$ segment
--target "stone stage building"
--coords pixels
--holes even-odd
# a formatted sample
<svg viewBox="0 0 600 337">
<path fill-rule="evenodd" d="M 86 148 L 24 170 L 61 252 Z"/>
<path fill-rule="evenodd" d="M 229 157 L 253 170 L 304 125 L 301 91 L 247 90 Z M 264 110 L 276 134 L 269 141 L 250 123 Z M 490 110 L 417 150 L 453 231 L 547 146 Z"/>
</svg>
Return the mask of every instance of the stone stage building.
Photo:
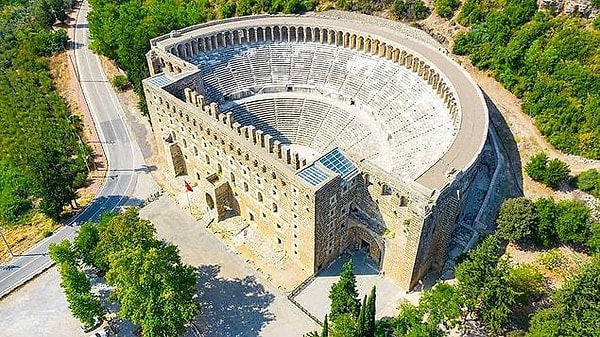
<svg viewBox="0 0 600 337">
<path fill-rule="evenodd" d="M 174 176 L 184 175 L 203 192 L 211 215 L 218 221 L 235 214 L 253 224 L 265 238 L 280 246 L 290 258 L 310 274 L 316 273 L 347 249 L 364 249 L 386 275 L 408 291 L 430 268 L 439 269 L 446 259 L 449 240 L 470 189 L 488 133 L 488 113 L 482 94 L 464 70 L 447 56 L 445 50 L 425 33 L 398 23 L 358 14 L 330 11 L 305 15 L 261 15 L 221 20 L 186 28 L 152 40 L 147 59 L 152 76 L 143 82 L 150 116 L 161 155 L 166 159 Z"/>
</svg>

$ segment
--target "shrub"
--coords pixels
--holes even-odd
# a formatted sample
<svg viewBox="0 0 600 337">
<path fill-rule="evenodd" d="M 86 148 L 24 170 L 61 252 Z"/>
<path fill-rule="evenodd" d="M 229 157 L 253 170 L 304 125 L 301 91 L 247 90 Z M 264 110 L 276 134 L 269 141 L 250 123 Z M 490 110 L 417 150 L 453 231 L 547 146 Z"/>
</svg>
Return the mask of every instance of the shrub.
<svg viewBox="0 0 600 337">
<path fill-rule="evenodd" d="M 586 244 L 592 252 L 596 253 L 600 253 L 600 223 L 593 223 L 590 228 L 590 230 L 591 234 L 586 243 Z"/>
<path fill-rule="evenodd" d="M 450 18 L 452 17 L 454 12 L 460 5 L 460 1 L 458 0 L 435 0 L 434 7 L 435 11 L 442 17 L 446 18 Z"/>
<path fill-rule="evenodd" d="M 498 217 L 496 221 L 497 227 L 497 233 L 499 237 L 513 243 L 517 243 L 526 239 L 531 235 L 532 229 L 536 226 L 537 222 L 536 212 L 534 204 L 530 200 L 523 197 L 513 198 L 505 200 L 500 208 Z"/>
<path fill-rule="evenodd" d="M 562 268 L 565 264 L 565 258 L 560 250 L 555 248 L 543 253 L 537 258 L 537 262 L 549 270 L 554 270 Z"/>
<path fill-rule="evenodd" d="M 559 184 L 568 179 L 570 174 L 570 170 L 567 164 L 555 158 L 549 161 L 544 174 L 543 183 L 549 187 L 556 188 Z"/>
<path fill-rule="evenodd" d="M 580 173 L 580 174 L 575 177 L 575 187 L 583 191 L 587 192 L 596 197 L 600 199 L 600 172 L 595 169 L 591 169 Z"/>
<path fill-rule="evenodd" d="M 116 75 L 112 78 L 111 82 L 112 86 L 116 88 L 118 91 L 122 92 L 126 90 L 128 86 L 128 81 L 126 76 L 122 75 Z"/>
<path fill-rule="evenodd" d="M 589 218 L 590 212 L 586 205 L 581 202 L 572 200 L 568 200 L 557 203 L 558 215 L 555 224 L 556 231 L 561 242 L 568 243 L 573 243 L 580 244 L 584 243 L 589 235 Z"/>
<path fill-rule="evenodd" d="M 562 182 L 568 179 L 570 172 L 570 170 L 567 164 L 555 158 L 556 159 L 549 160 L 548 156 L 544 152 L 540 152 L 531 157 L 525 167 L 525 170 L 529 177 L 536 181 L 541 182 L 550 187 L 555 188 Z"/>
<path fill-rule="evenodd" d="M 546 281 L 543 275 L 534 266 L 527 264 L 521 264 L 509 270 L 508 281 L 515 290 L 520 294 L 517 299 L 523 305 L 527 304 L 528 301 L 534 297 L 538 296 L 543 290 Z"/>
<path fill-rule="evenodd" d="M 429 8 L 426 7 L 422 0 L 396 0 L 393 7 L 395 15 L 399 18 L 406 18 L 412 20 L 421 20 L 426 18 L 429 14 Z"/>
<path fill-rule="evenodd" d="M 537 220 L 537 224 L 533 231 L 533 240 L 538 244 L 547 247 L 556 240 L 557 236 L 555 226 L 557 211 L 556 204 L 552 198 L 541 198 L 536 200 L 534 204 L 536 209 Z"/>
<path fill-rule="evenodd" d="M 534 180 L 540 182 L 544 180 L 545 173 L 548 162 L 548 157 L 545 152 L 540 152 L 531 157 L 525 166 L 525 170 L 528 176 Z"/>
<path fill-rule="evenodd" d="M 51 236 L 52 236 L 53 232 L 52 230 L 47 229 L 42 232 L 42 236 L 43 238 L 47 238 Z"/>
</svg>

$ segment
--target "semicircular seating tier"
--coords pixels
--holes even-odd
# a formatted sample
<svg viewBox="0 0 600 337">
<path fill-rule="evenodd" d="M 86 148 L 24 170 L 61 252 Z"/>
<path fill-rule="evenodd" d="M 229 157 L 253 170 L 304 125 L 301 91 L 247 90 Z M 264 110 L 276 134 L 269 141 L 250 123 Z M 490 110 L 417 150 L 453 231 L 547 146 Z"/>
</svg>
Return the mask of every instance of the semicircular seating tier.
<svg viewBox="0 0 600 337">
<path fill-rule="evenodd" d="M 231 111 L 236 121 L 243 125 L 252 124 L 275 137 L 282 142 L 309 147 L 322 154 L 335 147 L 340 147 L 359 159 L 365 159 L 388 172 L 415 179 L 439 160 L 452 144 L 461 120 L 453 120 L 446 105 L 431 86 L 417 74 L 403 66 L 380 57 L 355 51 L 339 46 L 308 42 L 256 42 L 203 52 L 186 60 L 199 67 L 207 101 L 220 102 L 220 113 Z M 268 90 L 275 87 L 284 88 L 290 90 Z"/>
</svg>

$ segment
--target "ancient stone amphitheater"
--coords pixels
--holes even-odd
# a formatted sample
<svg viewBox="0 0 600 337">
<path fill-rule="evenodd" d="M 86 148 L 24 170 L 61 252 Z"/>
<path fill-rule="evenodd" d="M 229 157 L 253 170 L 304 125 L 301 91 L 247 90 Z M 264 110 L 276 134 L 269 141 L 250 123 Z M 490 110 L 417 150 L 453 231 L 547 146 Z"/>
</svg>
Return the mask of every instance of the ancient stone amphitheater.
<svg viewBox="0 0 600 337">
<path fill-rule="evenodd" d="M 446 258 L 449 239 L 470 189 L 487 135 L 487 109 L 480 90 L 462 69 L 447 56 L 443 48 L 421 31 L 396 23 L 363 15 L 331 11 L 306 15 L 262 15 L 223 20 L 186 28 L 152 40 L 147 57 L 152 76 L 144 81 L 149 112 L 161 154 L 168 161 L 172 175 L 187 177 L 202 197 L 196 199 L 215 221 L 238 215 L 309 274 L 316 273 L 346 250 L 364 249 L 379 269 L 405 289 L 410 289 L 430 268 L 439 268 Z"/>
</svg>

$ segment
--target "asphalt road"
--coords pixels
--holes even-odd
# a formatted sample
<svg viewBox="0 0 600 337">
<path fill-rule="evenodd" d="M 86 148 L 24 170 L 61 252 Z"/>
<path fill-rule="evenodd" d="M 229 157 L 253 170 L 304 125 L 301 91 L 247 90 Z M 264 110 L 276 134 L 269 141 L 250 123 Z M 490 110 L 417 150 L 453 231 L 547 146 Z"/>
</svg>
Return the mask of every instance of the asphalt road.
<svg viewBox="0 0 600 337">
<path fill-rule="evenodd" d="M 108 162 L 108 170 L 106 177 L 95 198 L 86 209 L 70 220 L 50 237 L 46 239 L 0 268 L 0 299 L 53 264 L 47 254 L 49 244 L 60 241 L 65 238 L 72 239 L 80 224 L 90 220 L 96 220 L 102 212 L 115 210 L 122 206 L 139 204 L 157 188 L 146 165 L 138 145 L 133 139 L 124 120 L 124 113 L 110 84 L 100 66 L 99 58 L 88 49 L 89 35 L 86 16 L 89 11 L 89 5 L 84 0 L 77 17 L 75 35 L 74 39 L 76 68 L 84 95 L 91 113 Z"/>
</svg>

